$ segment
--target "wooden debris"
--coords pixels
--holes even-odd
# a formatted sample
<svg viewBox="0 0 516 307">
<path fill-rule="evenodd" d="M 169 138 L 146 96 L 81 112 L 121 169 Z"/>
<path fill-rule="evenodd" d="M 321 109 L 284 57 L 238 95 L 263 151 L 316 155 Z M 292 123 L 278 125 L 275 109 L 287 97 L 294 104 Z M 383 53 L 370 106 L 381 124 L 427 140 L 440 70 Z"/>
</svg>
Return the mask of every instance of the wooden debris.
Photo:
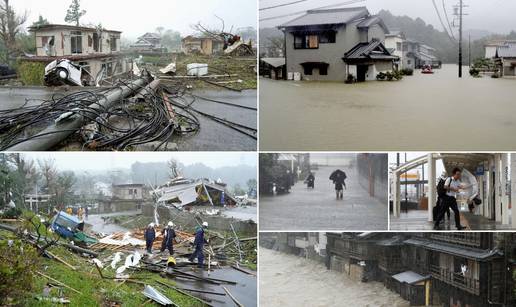
<svg viewBox="0 0 516 307">
<path fill-rule="evenodd" d="M 244 307 L 244 305 L 239 302 L 229 291 L 226 287 L 223 286 L 224 291 L 228 294 L 235 304 L 239 307 Z"/>
<path fill-rule="evenodd" d="M 82 295 L 83 293 L 61 282 L 45 274 L 38 271 L 36 271 L 36 273 L 58 284 L 59 285 L 64 287 L 68 289 L 73 291 L 74 292 Z"/>
</svg>

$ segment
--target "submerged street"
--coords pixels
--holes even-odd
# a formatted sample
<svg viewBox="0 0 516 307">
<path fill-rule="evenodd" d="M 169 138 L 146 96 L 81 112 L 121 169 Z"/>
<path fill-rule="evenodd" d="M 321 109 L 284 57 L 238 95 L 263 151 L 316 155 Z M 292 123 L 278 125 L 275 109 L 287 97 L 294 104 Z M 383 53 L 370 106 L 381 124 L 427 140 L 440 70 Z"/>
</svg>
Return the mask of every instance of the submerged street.
<svg viewBox="0 0 516 307">
<path fill-rule="evenodd" d="M 375 282 L 361 283 L 353 281 L 343 274 L 335 271 L 329 271 L 323 264 L 291 255 L 281 253 L 261 247 L 259 251 L 260 261 L 259 271 L 260 275 L 260 304 L 264 306 L 349 306 L 364 307 L 368 306 L 387 307 L 402 307 L 409 306 L 409 302 L 405 301 L 395 293 L 384 287 L 381 283 Z"/>
<path fill-rule="evenodd" d="M 516 127 L 514 98 L 516 79 L 494 79 L 488 76 L 476 79 L 469 76 L 468 67 L 464 67 L 464 79 L 457 79 L 457 65 L 443 65 L 443 69 L 436 69 L 434 75 L 424 75 L 417 69 L 412 76 L 405 76 L 402 81 L 384 82 L 372 81 L 349 85 L 337 82 L 301 82 L 260 79 L 260 149 L 265 150 L 331 150 L 351 149 L 356 151 L 365 150 L 397 151 L 402 150 L 478 150 L 480 142 L 489 142 L 491 150 L 516 150 L 516 142 L 511 137 Z"/>
<path fill-rule="evenodd" d="M 336 200 L 334 185 L 328 178 L 337 167 L 320 167 L 315 172 L 315 189 L 308 189 L 301 180 L 293 186 L 289 194 L 264 197 L 260 197 L 259 216 L 260 230 L 341 230 L 345 229 L 364 230 L 387 230 L 387 206 L 369 195 L 367 191 L 359 184 L 356 172 L 351 168 L 339 168 L 346 172 L 347 178 L 346 183 L 347 187 L 344 191 L 343 200 Z"/>
</svg>

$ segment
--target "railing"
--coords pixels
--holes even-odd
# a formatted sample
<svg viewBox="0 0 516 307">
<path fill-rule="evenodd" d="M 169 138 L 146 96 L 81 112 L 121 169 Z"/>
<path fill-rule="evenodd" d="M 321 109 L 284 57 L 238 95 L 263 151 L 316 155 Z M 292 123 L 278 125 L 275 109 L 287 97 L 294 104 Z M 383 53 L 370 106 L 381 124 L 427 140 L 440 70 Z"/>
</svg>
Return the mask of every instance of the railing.
<svg viewBox="0 0 516 307">
<path fill-rule="evenodd" d="M 456 273 L 451 271 L 447 268 L 443 268 L 435 265 L 431 265 L 430 268 L 431 275 L 435 278 L 449 284 L 476 295 L 480 295 L 480 281 L 477 279 L 464 276 L 460 273 Z"/>
<path fill-rule="evenodd" d="M 480 248 L 482 243 L 481 237 L 481 233 L 432 233 L 431 238 L 436 240 L 448 242 L 452 243 Z"/>
</svg>

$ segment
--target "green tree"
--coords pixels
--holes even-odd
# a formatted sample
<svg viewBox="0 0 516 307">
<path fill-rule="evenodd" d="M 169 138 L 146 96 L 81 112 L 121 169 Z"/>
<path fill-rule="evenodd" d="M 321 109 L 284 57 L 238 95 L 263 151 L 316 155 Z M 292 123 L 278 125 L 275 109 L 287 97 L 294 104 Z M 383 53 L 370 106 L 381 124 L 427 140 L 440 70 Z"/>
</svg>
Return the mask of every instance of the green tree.
<svg viewBox="0 0 516 307">
<path fill-rule="evenodd" d="M 65 22 L 70 23 L 75 23 L 76 27 L 80 25 L 80 18 L 86 14 L 86 10 L 81 10 L 80 5 L 80 1 L 78 0 L 72 0 L 72 2 L 69 7 L 65 18 Z"/>
<path fill-rule="evenodd" d="M 252 190 L 257 188 L 257 180 L 255 179 L 249 179 L 246 184 L 247 184 L 248 190 Z"/>
<path fill-rule="evenodd" d="M 42 15 L 39 15 L 39 17 L 37 21 L 33 22 L 32 27 L 37 27 L 50 24 L 48 20 L 47 19 L 42 17 Z"/>
</svg>

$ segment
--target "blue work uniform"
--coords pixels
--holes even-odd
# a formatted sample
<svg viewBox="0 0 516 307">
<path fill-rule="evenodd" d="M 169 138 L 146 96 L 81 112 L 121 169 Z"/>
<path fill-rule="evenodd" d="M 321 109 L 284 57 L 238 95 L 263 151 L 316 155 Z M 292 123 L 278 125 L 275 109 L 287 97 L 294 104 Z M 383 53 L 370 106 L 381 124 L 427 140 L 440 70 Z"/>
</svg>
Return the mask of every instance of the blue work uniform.
<svg viewBox="0 0 516 307">
<path fill-rule="evenodd" d="M 156 235 L 155 229 L 152 227 L 147 227 L 145 231 L 144 237 L 146 241 L 146 248 L 148 253 L 152 253 L 152 246 L 155 239 Z"/>
<path fill-rule="evenodd" d="M 197 257 L 198 261 L 198 267 L 203 268 L 204 266 L 204 261 L 203 246 L 205 241 L 204 236 L 204 231 L 203 227 L 197 227 L 195 232 L 195 236 L 194 243 L 195 249 L 194 251 L 189 258 L 192 263 L 195 257 Z"/>
<path fill-rule="evenodd" d="M 171 256 L 173 253 L 173 241 L 176 236 L 175 230 L 170 227 L 167 227 L 162 230 L 163 239 L 161 248 L 161 252 L 162 252 L 166 249 L 168 249 Z"/>
</svg>

